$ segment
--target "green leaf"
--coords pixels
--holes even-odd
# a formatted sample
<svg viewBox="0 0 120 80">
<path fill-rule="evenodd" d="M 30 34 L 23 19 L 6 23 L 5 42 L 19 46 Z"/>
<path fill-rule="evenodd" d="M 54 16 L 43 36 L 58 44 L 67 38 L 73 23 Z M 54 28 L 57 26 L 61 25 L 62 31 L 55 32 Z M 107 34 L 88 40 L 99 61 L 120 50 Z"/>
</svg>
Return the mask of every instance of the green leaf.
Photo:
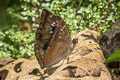
<svg viewBox="0 0 120 80">
<path fill-rule="evenodd" d="M 106 62 L 119 61 L 120 61 L 120 50 L 118 50 L 115 52 L 110 56 L 106 59 Z"/>
</svg>

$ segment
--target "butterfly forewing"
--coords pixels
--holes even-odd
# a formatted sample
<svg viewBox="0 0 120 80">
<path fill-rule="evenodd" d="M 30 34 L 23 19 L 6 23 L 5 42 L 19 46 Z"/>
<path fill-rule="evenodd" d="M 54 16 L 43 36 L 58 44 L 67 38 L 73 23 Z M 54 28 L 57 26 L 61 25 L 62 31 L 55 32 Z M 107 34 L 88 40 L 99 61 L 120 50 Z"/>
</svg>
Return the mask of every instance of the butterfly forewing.
<svg viewBox="0 0 120 80">
<path fill-rule="evenodd" d="M 49 47 L 47 51 L 46 50 L 46 54 L 44 60 L 44 65 L 47 67 L 53 64 L 58 62 L 59 61 L 63 58 L 67 56 L 70 52 L 71 50 L 71 45 L 72 47 L 71 42 L 72 44 L 71 39 L 71 38 L 68 30 L 64 22 L 61 18 L 57 17 L 56 18 L 56 26 L 54 34 L 53 34 L 51 39 L 49 43 Z"/>
<path fill-rule="evenodd" d="M 40 21 L 40 25 L 37 30 L 36 33 L 36 38 L 35 45 L 34 50 L 35 48 L 35 54 L 41 67 L 42 68 L 50 66 L 58 62 L 65 57 L 70 53 L 72 47 L 72 43 L 70 35 L 65 23 L 64 22 L 60 17 L 54 15 L 48 11 L 44 9 L 42 12 Z"/>
</svg>

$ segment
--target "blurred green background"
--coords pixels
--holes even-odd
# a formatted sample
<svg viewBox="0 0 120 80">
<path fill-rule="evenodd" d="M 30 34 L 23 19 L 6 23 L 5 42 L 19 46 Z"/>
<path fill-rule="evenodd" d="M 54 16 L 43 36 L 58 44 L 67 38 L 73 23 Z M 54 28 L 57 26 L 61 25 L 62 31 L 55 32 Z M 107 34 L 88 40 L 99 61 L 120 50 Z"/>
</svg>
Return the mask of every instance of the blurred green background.
<svg viewBox="0 0 120 80">
<path fill-rule="evenodd" d="M 111 28 L 112 24 L 113 24 L 117 21 L 116 20 L 120 19 L 120 1 L 118 0 L 0 0 L 0 57 L 11 57 L 15 59 L 22 57 L 27 58 L 29 58 L 34 55 L 34 41 L 36 28 L 39 26 L 40 18 L 40 14 L 43 8 L 47 9 L 53 12 L 57 15 L 61 17 L 66 22 L 67 26 L 69 29 L 71 34 L 75 34 L 80 31 L 86 29 L 90 29 L 102 32 L 106 31 L 106 30 Z"/>
</svg>

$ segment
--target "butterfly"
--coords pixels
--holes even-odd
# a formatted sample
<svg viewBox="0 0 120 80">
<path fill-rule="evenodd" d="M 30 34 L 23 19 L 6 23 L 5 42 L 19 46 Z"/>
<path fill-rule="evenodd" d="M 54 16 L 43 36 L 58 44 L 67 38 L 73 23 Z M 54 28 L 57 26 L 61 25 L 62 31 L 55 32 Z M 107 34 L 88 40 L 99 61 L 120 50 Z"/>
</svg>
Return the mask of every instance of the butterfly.
<svg viewBox="0 0 120 80">
<path fill-rule="evenodd" d="M 35 43 L 34 47 L 35 55 L 41 67 L 41 68 L 45 68 L 57 63 L 58 62 L 62 59 L 69 55 L 71 53 L 73 45 L 72 43 L 71 36 L 70 36 L 68 28 L 66 26 L 65 22 L 60 17 L 53 14 L 49 11 L 45 9 L 43 9 L 41 14 L 40 23 L 39 27 L 38 27 L 36 32 L 35 35 Z"/>
</svg>

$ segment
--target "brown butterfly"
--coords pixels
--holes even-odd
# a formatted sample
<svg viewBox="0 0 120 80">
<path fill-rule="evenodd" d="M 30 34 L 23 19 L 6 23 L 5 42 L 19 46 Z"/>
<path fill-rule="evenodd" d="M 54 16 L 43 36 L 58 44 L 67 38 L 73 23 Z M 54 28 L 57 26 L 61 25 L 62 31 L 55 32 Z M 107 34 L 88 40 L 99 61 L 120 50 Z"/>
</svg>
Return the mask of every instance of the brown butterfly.
<svg viewBox="0 0 120 80">
<path fill-rule="evenodd" d="M 58 16 L 53 15 L 52 13 L 45 9 L 43 9 L 41 15 L 40 21 L 40 25 L 37 30 L 36 33 L 35 37 L 36 37 L 34 49 L 35 50 L 35 54 L 42 69 L 43 68 L 48 67 L 52 65 L 57 63 L 58 62 L 62 59 L 69 55 L 71 51 L 73 46 L 72 43 L 71 37 L 64 21 Z"/>
</svg>

